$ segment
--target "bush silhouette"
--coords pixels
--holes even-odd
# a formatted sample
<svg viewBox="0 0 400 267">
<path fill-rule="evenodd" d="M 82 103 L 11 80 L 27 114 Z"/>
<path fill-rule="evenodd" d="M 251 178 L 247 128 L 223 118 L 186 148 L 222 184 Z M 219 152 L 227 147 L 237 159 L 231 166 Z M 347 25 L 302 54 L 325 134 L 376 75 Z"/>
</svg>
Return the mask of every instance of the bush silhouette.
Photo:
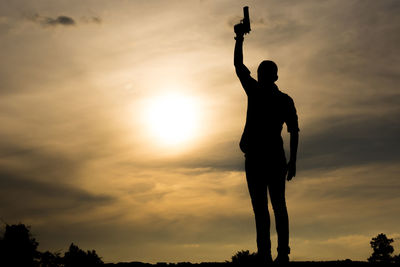
<svg viewBox="0 0 400 267">
<path fill-rule="evenodd" d="M 99 256 L 96 254 L 95 250 L 85 252 L 77 246 L 72 243 L 71 244 L 69 248 L 69 251 L 64 254 L 63 262 L 65 267 L 80 267 L 80 266 L 84 267 L 89 267 L 102 265 L 103 263 Z"/>
<path fill-rule="evenodd" d="M 231 258 L 233 264 L 243 265 L 256 264 L 257 262 L 257 254 L 255 253 L 250 253 L 249 250 L 241 250 L 243 251 L 239 251 Z"/>
<path fill-rule="evenodd" d="M 60 255 L 60 253 L 52 253 L 48 251 L 41 253 L 40 254 L 40 267 L 58 267 L 62 266 L 63 259 Z"/>
<path fill-rule="evenodd" d="M 42 252 L 37 251 L 38 243 L 32 236 L 30 232 L 30 228 L 23 224 L 11 225 L 6 224 L 4 235 L 0 239 L 0 267 L 30 267 L 34 266 L 45 267 L 78 267 L 82 266 L 89 267 L 103 265 L 101 258 L 97 255 L 95 250 L 85 252 L 72 243 L 67 251 L 62 258 L 61 253 Z"/>
<path fill-rule="evenodd" d="M 40 254 L 37 250 L 38 242 L 31 236 L 29 228 L 24 225 L 25 224 L 11 225 L 7 224 L 5 229 L 4 236 L 0 240 L 0 266 L 35 266 L 37 265 Z"/>
<path fill-rule="evenodd" d="M 390 238 L 389 240 L 386 235 L 382 233 L 375 237 L 374 237 L 370 243 L 371 247 L 372 247 L 373 251 L 372 255 L 368 259 L 369 262 L 378 263 L 389 263 L 393 261 L 393 257 L 391 255 L 394 251 L 394 247 L 390 244 L 395 241 L 394 240 Z"/>
</svg>

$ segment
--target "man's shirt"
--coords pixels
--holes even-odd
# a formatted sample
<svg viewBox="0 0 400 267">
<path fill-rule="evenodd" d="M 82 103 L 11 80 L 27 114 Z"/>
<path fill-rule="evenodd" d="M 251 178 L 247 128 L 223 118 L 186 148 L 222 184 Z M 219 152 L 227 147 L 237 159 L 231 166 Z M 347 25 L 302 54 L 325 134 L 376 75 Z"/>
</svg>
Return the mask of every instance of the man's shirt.
<svg viewBox="0 0 400 267">
<path fill-rule="evenodd" d="M 248 97 L 247 116 L 244 131 L 240 143 L 241 150 L 245 153 L 262 153 L 272 157 L 284 154 L 283 145 L 281 134 L 283 123 L 286 123 L 288 132 L 295 132 L 299 131 L 297 113 L 292 98 L 279 90 L 275 83 L 268 87 L 263 87 L 254 79 L 250 76 L 250 72 L 245 65 L 240 65 L 236 67 L 236 72 L 245 91 Z"/>
</svg>

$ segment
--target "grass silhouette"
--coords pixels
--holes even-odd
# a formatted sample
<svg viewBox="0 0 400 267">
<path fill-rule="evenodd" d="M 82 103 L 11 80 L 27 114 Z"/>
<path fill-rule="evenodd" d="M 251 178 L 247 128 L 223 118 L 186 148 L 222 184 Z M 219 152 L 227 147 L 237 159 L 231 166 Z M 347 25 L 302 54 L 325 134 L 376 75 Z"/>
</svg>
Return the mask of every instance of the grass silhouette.
<svg viewBox="0 0 400 267">
<path fill-rule="evenodd" d="M 23 224 L 11 225 L 6 224 L 4 235 L 0 239 L 0 266 L 23 266 L 27 267 L 31 266 L 52 267 L 73 267 L 110 266 L 139 267 L 151 266 L 164 267 L 169 267 L 177 266 L 182 267 L 186 266 L 197 267 L 211 267 L 215 266 L 222 267 L 251 266 L 266 266 L 257 263 L 257 255 L 246 250 L 239 251 L 233 255 L 230 261 L 220 262 L 209 262 L 195 263 L 185 262 L 171 263 L 161 262 L 154 264 L 135 261 L 133 262 L 104 263 L 94 250 L 84 251 L 74 244 L 70 245 L 69 250 L 65 252 L 63 257 L 60 253 L 53 253 L 48 251 L 44 252 L 37 251 L 38 243 L 30 232 L 30 227 Z M 390 265 L 395 266 L 399 266 L 399 256 L 392 257 L 393 249 L 390 244 L 394 240 L 386 238 L 386 235 L 381 234 L 371 240 L 371 245 L 376 255 L 381 255 L 385 251 L 389 251 L 390 262 L 383 262 L 353 261 L 349 259 L 333 261 L 294 261 L 284 264 L 292 266 L 386 266 Z M 275 266 L 280 264 L 271 264 Z"/>
</svg>

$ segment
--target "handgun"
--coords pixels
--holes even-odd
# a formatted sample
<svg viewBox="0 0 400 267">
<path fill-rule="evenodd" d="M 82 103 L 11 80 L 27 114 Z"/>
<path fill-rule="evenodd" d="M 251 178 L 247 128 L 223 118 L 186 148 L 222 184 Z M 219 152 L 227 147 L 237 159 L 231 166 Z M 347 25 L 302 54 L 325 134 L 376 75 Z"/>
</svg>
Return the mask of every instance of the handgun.
<svg viewBox="0 0 400 267">
<path fill-rule="evenodd" d="M 244 16 L 243 20 L 240 21 L 240 23 L 235 25 L 234 28 L 235 33 L 239 34 L 237 33 L 247 34 L 251 31 L 250 24 L 249 12 L 249 8 L 250 7 L 246 6 L 242 8 L 244 9 L 243 10 Z"/>
</svg>

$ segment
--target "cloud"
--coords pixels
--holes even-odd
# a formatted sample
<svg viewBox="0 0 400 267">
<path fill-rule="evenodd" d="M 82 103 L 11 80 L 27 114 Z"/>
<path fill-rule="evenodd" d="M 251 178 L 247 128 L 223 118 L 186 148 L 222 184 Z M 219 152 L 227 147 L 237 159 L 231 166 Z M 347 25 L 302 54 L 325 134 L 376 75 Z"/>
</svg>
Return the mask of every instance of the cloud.
<svg viewBox="0 0 400 267">
<path fill-rule="evenodd" d="M 39 24 L 43 26 L 59 26 L 57 25 L 66 26 L 74 26 L 78 25 L 78 22 L 73 18 L 69 16 L 63 15 L 61 15 L 57 17 L 50 17 L 44 16 L 37 14 L 35 14 L 31 16 L 28 16 L 28 19 Z M 82 16 L 80 20 L 82 23 L 89 24 L 93 23 L 94 24 L 101 24 L 103 19 L 97 16 Z"/>
<path fill-rule="evenodd" d="M 0 212 L 5 220 L 32 220 L 45 217 L 56 217 L 69 216 L 74 213 L 83 211 L 88 212 L 107 205 L 113 203 L 115 198 L 112 194 L 101 192 L 93 193 L 81 183 L 81 170 L 90 157 L 82 155 L 78 156 L 72 156 L 68 150 L 49 149 L 44 146 L 29 144 L 23 142 L 15 143 L 9 138 L 7 142 L 0 142 L 0 199 L 1 207 Z"/>
<path fill-rule="evenodd" d="M 7 220 L 20 219 L 24 219 L 31 220 L 35 218 L 39 218 L 44 216 L 49 217 L 63 215 L 70 213 L 88 211 L 96 207 L 110 204 L 114 201 L 114 197 L 108 195 L 94 194 L 74 186 L 55 182 L 48 182 L 38 181 L 31 177 L 19 177 L 12 173 L 0 171 L 0 202 L 2 207 L 2 212 L 3 216 L 7 216 Z"/>
<path fill-rule="evenodd" d="M 82 17 L 81 20 L 82 22 L 87 23 L 91 23 L 100 24 L 102 23 L 102 19 L 100 17 L 96 16 L 92 16 L 90 17 Z"/>
<path fill-rule="evenodd" d="M 311 129 L 303 128 L 300 136 L 299 163 L 302 169 L 306 170 L 316 168 L 340 168 L 342 167 L 381 162 L 395 162 L 400 160 L 400 150 L 398 140 L 400 134 L 399 123 L 398 119 L 400 115 L 400 111 L 392 111 L 383 114 L 347 115 L 327 116 L 320 120 L 315 122 Z"/>
<path fill-rule="evenodd" d="M 78 176 L 79 170 L 85 163 L 85 156 L 77 157 L 69 156 L 67 151 L 56 151 L 56 149 L 48 149 L 25 143 L 17 144 L 13 143 L 13 140 L 9 139 L 9 143 L 0 142 L 0 147 L 3 151 L 0 155 L 0 170 L 8 173 L 12 173 L 19 177 L 27 177 L 38 178 L 42 181 L 64 181 L 67 179 Z"/>
<path fill-rule="evenodd" d="M 76 25 L 76 23 L 74 19 L 68 16 L 62 15 L 59 16 L 55 18 L 51 17 L 42 16 L 38 14 L 34 14 L 34 15 L 29 17 L 29 19 L 42 25 L 43 26 L 55 26 L 59 25 L 66 26 L 72 26 Z"/>
<path fill-rule="evenodd" d="M 69 26 L 74 25 L 76 24 L 75 19 L 74 21 L 71 17 L 65 16 L 60 16 L 56 18 L 48 18 L 50 17 L 44 19 L 43 23 L 54 26 L 59 25 Z"/>
<path fill-rule="evenodd" d="M 391 231 L 398 220 L 398 206 L 399 198 L 395 196 L 399 189 L 400 184 L 397 178 L 399 167 L 389 164 L 383 163 L 381 164 L 370 164 L 357 167 L 352 166 L 329 171 L 323 170 L 315 170 L 306 172 L 291 183 L 287 184 L 287 195 L 289 211 L 294 219 L 293 227 L 297 237 L 313 239 L 326 238 L 332 238 L 339 234 L 363 234 L 373 231 Z"/>
</svg>

